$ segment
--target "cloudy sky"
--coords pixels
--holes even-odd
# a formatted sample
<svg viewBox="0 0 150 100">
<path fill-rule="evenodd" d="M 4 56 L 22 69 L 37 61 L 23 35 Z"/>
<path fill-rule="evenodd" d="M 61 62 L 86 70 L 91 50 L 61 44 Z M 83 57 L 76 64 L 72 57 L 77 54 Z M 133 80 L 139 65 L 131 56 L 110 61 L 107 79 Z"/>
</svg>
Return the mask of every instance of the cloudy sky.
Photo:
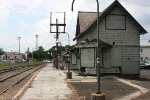
<svg viewBox="0 0 150 100">
<path fill-rule="evenodd" d="M 2 48 L 6 51 L 18 51 L 18 42 L 17 37 L 20 36 L 21 38 L 21 52 L 24 52 L 29 47 L 31 51 L 35 49 L 35 34 L 39 35 L 39 45 L 43 46 L 46 49 L 48 49 L 55 45 L 55 34 L 51 34 L 49 28 L 50 30 L 50 12 L 66 12 L 66 24 L 67 24 L 66 28 L 66 32 L 68 32 L 70 36 L 70 42 L 71 44 L 75 43 L 71 40 L 74 38 L 75 34 L 77 12 L 80 11 L 96 11 L 96 0 L 76 0 L 74 4 L 74 12 L 71 12 L 71 6 L 72 0 L 0 0 L 0 48 Z M 119 0 L 119 1 L 133 16 L 148 32 L 150 31 L 150 0 Z M 100 11 L 104 10 L 105 8 L 111 4 L 114 0 L 99 0 L 100 6 Z M 68 39 L 67 34 L 60 34 L 60 40 L 62 44 L 63 45 L 69 44 L 68 43 Z M 148 39 L 149 41 L 150 37 L 149 33 L 141 36 L 141 44 L 148 44 Z M 62 15 L 63 14 L 58 15 L 61 17 Z"/>
</svg>

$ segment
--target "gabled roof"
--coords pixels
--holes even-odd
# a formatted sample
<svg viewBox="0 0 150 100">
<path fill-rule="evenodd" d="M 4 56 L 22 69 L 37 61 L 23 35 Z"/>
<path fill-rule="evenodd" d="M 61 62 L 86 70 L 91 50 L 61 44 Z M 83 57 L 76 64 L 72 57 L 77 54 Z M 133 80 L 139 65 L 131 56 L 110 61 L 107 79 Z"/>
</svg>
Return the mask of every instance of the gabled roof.
<svg viewBox="0 0 150 100">
<path fill-rule="evenodd" d="M 77 26 L 79 26 L 75 28 L 78 28 L 76 29 L 81 31 L 77 32 L 76 31 L 76 36 L 80 35 L 79 34 L 84 32 L 85 30 L 83 29 L 87 29 L 85 28 L 89 27 L 90 23 L 92 23 L 96 17 L 96 12 L 83 12 L 79 11 L 78 13 L 78 17 Z"/>
<path fill-rule="evenodd" d="M 92 26 L 96 25 L 97 18 L 95 17 L 97 17 L 97 13 L 95 12 L 81 12 L 81 10 L 78 14 L 78 17 L 76 29 L 76 38 L 75 36 L 74 40 L 81 36 L 85 34 L 87 30 L 88 31 L 91 27 L 92 29 Z M 137 24 L 137 28 L 138 26 L 140 30 L 139 33 L 144 34 L 148 32 L 139 24 L 127 10 L 117 1 L 119 0 L 115 0 L 115 1 L 102 12 L 101 12 L 99 16 L 99 20 L 102 20 L 105 16 L 105 15 L 111 11 L 114 7 L 118 6 L 125 14 L 127 16 L 135 23 L 136 26 Z"/>
</svg>

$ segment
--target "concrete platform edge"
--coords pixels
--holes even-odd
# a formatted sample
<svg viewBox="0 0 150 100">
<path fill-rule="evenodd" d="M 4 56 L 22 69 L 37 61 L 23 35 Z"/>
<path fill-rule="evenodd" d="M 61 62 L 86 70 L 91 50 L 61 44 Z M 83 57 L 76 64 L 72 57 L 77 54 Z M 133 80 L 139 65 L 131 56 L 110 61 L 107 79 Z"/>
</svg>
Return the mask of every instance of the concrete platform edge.
<svg viewBox="0 0 150 100">
<path fill-rule="evenodd" d="M 30 87 L 33 80 L 36 76 L 43 68 L 42 69 L 35 73 L 30 79 L 23 87 L 13 98 L 12 100 L 19 100 L 19 99 L 28 88 Z"/>
</svg>

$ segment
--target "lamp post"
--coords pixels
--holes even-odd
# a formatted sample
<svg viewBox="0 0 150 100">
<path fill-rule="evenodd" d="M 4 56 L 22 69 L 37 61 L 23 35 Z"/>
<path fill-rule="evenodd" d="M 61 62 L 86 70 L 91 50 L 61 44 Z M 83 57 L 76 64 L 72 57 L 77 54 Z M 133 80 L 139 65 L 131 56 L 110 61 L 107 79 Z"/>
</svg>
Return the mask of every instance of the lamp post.
<svg viewBox="0 0 150 100">
<path fill-rule="evenodd" d="M 56 62 L 55 65 L 57 70 L 59 67 L 59 59 L 58 58 L 59 48 L 58 43 L 59 45 L 58 36 L 56 36 Z"/>
<path fill-rule="evenodd" d="M 66 61 L 65 62 L 67 63 L 68 71 L 66 74 L 67 79 L 72 79 L 72 72 L 70 70 L 70 56 L 71 58 L 70 52 L 68 47 L 66 50 L 66 55 L 65 53 L 66 60 L 65 58 Z M 69 33 L 66 32 L 68 36 L 68 44 L 70 47 L 70 38 Z"/>
<path fill-rule="evenodd" d="M 65 53 L 66 58 L 66 62 L 68 65 L 68 72 L 66 73 L 67 77 L 67 79 L 72 79 L 72 72 L 70 70 L 70 53 L 69 49 L 66 49 L 66 55 Z"/>
<path fill-rule="evenodd" d="M 92 100 L 100 100 L 98 99 L 103 100 L 105 99 L 105 94 L 102 94 L 100 90 L 100 52 L 99 39 L 100 41 L 99 36 L 99 2 L 100 1 L 96 0 L 97 4 L 97 47 L 96 52 L 97 56 L 96 63 L 97 70 L 96 68 L 97 72 L 97 91 L 95 96 L 95 94 L 92 94 Z M 73 10 L 73 5 L 75 0 L 73 0 L 72 5 L 72 12 Z M 96 95 L 98 94 L 99 94 L 101 95 Z"/>
</svg>

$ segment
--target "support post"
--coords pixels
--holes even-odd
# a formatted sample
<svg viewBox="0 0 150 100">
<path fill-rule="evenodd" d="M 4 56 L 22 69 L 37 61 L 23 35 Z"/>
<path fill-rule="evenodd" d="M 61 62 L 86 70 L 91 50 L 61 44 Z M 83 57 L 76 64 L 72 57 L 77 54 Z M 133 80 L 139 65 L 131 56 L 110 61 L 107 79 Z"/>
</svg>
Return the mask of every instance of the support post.
<svg viewBox="0 0 150 100">
<path fill-rule="evenodd" d="M 55 12 L 58 13 L 64 13 L 64 23 L 58 23 L 58 20 L 60 19 L 56 18 L 56 23 L 52 23 L 52 11 L 50 14 L 50 33 L 56 33 L 56 57 L 55 58 L 54 65 L 56 68 L 57 70 L 59 67 L 59 61 L 58 57 L 59 49 L 58 45 L 59 33 L 65 33 L 65 25 L 66 27 L 65 20 L 66 20 L 65 17 L 66 16 L 65 12 Z M 56 27 L 56 31 L 54 31 L 52 30 L 52 26 L 55 26 Z M 63 31 L 59 30 L 59 26 L 64 27 Z"/>
<path fill-rule="evenodd" d="M 56 69 L 58 69 L 58 48 L 59 50 L 58 45 L 58 40 L 59 36 L 58 29 L 58 20 L 56 18 L 56 50 L 57 48 L 56 53 Z"/>
<path fill-rule="evenodd" d="M 92 93 L 91 96 L 91 100 L 105 100 L 105 94 L 101 92 L 100 84 L 101 86 L 100 81 L 100 52 L 101 48 L 99 44 L 100 44 L 99 41 L 100 43 L 99 39 L 100 41 L 99 37 L 100 39 L 99 34 L 99 2 L 100 1 L 96 0 L 97 4 L 97 48 L 96 52 L 97 56 L 95 57 L 97 57 L 96 61 L 97 59 L 96 63 L 97 75 L 97 92 L 96 93 Z"/>
<path fill-rule="evenodd" d="M 93 94 L 90 95 L 92 95 L 91 100 L 105 100 L 105 94 L 103 93 L 101 93 L 100 88 L 101 90 L 100 85 L 100 47 L 99 43 L 100 45 L 99 41 L 100 43 L 99 39 L 100 41 L 99 36 L 99 2 L 100 1 L 96 0 L 97 4 L 97 42 L 96 57 L 96 61 L 97 59 L 96 63 L 97 77 L 97 92 Z M 72 5 L 72 12 L 73 10 L 73 5 L 75 0 L 73 0 Z"/>
<path fill-rule="evenodd" d="M 97 94 L 100 94 L 101 93 L 100 88 L 100 53 L 99 40 L 99 4 L 98 0 L 96 0 L 97 2 L 97 52 L 96 50 L 97 54 Z"/>
<path fill-rule="evenodd" d="M 70 70 L 70 52 L 71 51 L 67 50 L 67 56 L 66 54 L 67 58 L 68 68 L 67 76 L 67 79 L 72 79 L 72 72 Z"/>
</svg>

